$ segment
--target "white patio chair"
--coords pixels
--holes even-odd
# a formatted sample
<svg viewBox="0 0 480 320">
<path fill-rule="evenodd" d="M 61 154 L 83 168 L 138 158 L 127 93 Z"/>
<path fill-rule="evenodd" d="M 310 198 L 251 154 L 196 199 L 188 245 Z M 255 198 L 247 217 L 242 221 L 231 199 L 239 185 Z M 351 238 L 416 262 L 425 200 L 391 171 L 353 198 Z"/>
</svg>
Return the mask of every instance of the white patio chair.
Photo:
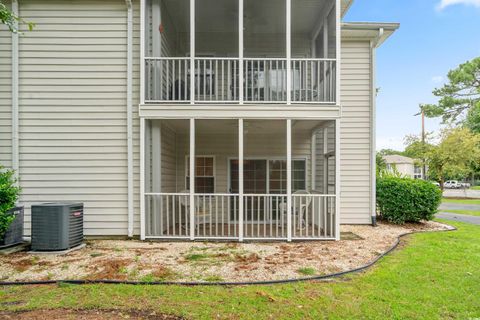
<svg viewBox="0 0 480 320">
<path fill-rule="evenodd" d="M 300 222 L 301 228 L 305 228 L 305 215 L 312 201 L 312 197 L 308 196 L 305 201 L 300 201 L 301 197 L 292 197 L 292 219 L 295 214 L 295 220 Z M 279 208 L 280 212 L 283 215 L 285 223 L 287 220 L 287 203 L 283 202 L 279 204 Z M 305 190 L 299 190 L 295 192 L 294 191 L 293 195 L 310 195 L 311 193 Z M 293 218 L 292 221 L 293 224 Z"/>
<path fill-rule="evenodd" d="M 209 210 L 208 206 L 203 204 L 203 199 L 199 197 L 199 204 L 195 210 L 194 218 L 195 228 L 197 228 L 201 224 L 206 224 L 210 223 L 211 215 L 211 213 L 207 211 Z M 189 213 L 190 207 L 190 197 L 188 196 L 181 196 L 180 199 L 180 205 L 184 207 L 187 213 Z M 179 193 L 185 194 L 189 193 L 189 190 L 183 190 Z M 196 209 L 199 208 L 199 210 Z"/>
</svg>

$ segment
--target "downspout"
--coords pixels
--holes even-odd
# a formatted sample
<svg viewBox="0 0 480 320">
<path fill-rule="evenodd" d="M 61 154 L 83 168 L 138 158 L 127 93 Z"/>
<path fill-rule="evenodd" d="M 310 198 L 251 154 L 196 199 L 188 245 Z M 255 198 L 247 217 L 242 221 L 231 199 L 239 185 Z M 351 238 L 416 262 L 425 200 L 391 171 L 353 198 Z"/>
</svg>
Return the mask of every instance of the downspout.
<svg viewBox="0 0 480 320">
<path fill-rule="evenodd" d="M 133 117 L 132 113 L 133 105 L 132 99 L 133 95 L 133 78 L 132 80 L 133 72 L 133 9 L 131 0 L 125 0 L 127 7 L 127 103 L 127 177 L 127 196 L 128 218 L 128 237 L 133 237 L 134 230 L 133 226 L 134 224 L 133 185 Z"/>
<path fill-rule="evenodd" d="M 19 184 L 19 179 L 20 175 L 19 170 L 19 101 L 18 97 L 19 91 L 19 59 L 18 55 L 19 51 L 19 36 L 18 32 L 12 32 L 11 53 L 12 57 L 11 74 L 12 81 L 11 84 L 11 93 L 12 105 L 11 110 L 12 114 L 11 119 L 11 127 L 12 161 L 11 165 L 15 173 L 15 177 L 17 180 L 17 184 Z M 18 16 L 18 1 L 13 0 L 11 6 L 12 12 Z M 15 22 L 15 28 L 18 29 L 18 22 Z"/>
<path fill-rule="evenodd" d="M 371 194 L 372 192 L 371 201 L 371 221 L 373 226 L 377 226 L 376 201 L 376 94 L 376 50 L 384 33 L 384 29 L 380 28 L 377 36 L 371 43 L 371 63 L 372 67 L 371 86 L 372 112 L 371 110 L 371 179 Z"/>
</svg>

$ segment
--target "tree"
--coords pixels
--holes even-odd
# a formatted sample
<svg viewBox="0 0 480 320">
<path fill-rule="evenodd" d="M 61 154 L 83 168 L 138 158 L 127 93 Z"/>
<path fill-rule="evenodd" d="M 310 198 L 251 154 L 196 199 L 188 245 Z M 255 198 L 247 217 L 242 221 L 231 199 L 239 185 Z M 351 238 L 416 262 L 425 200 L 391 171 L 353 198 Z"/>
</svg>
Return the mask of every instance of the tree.
<svg viewBox="0 0 480 320">
<path fill-rule="evenodd" d="M 30 22 L 28 22 L 24 20 L 9 10 L 3 2 L 0 2 L 0 19 L 1 23 L 7 26 L 11 32 L 15 33 L 19 32 L 18 28 L 18 24 L 23 24 L 27 25 L 27 26 L 30 31 L 34 28 L 34 23 Z"/>
<path fill-rule="evenodd" d="M 398 151 L 393 149 L 381 149 L 378 153 L 383 156 L 388 155 L 403 155 L 403 153 L 402 151 Z"/>
<path fill-rule="evenodd" d="M 376 173 L 378 177 L 379 173 L 385 170 L 386 170 L 387 166 L 382 154 L 379 152 L 377 152 L 376 155 Z"/>
<path fill-rule="evenodd" d="M 442 189 L 446 177 L 459 176 L 466 176 L 471 173 L 471 164 L 480 162 L 480 135 L 474 133 L 467 128 L 454 128 L 456 129 L 443 130 L 441 142 L 437 146 L 433 146 L 428 152 L 426 156 L 430 173 L 438 178 Z"/>
<path fill-rule="evenodd" d="M 440 99 L 437 104 L 427 104 L 420 106 L 426 116 L 431 118 L 442 117 L 444 123 L 449 123 L 457 125 L 461 124 L 465 125 L 475 132 L 480 132 L 480 57 L 478 57 L 461 65 L 448 73 L 448 78 L 449 82 L 442 87 L 434 90 L 433 94 Z"/>
</svg>

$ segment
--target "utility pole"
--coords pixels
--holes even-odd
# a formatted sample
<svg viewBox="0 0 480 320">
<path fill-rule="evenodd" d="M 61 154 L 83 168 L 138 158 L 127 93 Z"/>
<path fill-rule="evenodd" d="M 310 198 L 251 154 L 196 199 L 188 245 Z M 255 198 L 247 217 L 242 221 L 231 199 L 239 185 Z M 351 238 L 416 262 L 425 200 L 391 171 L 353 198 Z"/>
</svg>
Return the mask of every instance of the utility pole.
<svg viewBox="0 0 480 320">
<path fill-rule="evenodd" d="M 423 110 L 422 110 L 421 114 L 422 122 L 422 144 L 424 151 L 426 146 L 425 143 L 425 114 Z M 426 180 L 426 165 L 425 161 L 426 161 L 425 157 L 423 157 L 422 162 L 423 166 L 422 170 L 422 176 L 423 180 Z"/>
</svg>

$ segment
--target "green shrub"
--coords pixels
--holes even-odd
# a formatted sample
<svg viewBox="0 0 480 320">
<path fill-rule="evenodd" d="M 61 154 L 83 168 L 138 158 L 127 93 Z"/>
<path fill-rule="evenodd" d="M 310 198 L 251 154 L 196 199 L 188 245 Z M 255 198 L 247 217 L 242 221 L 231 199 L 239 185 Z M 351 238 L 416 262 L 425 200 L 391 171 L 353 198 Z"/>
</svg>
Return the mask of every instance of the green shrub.
<svg viewBox="0 0 480 320">
<path fill-rule="evenodd" d="M 390 222 L 397 224 L 402 224 L 408 222 L 418 222 L 421 220 L 431 220 L 434 216 L 440 204 L 442 196 L 441 190 L 433 184 L 427 181 L 391 176 L 377 177 L 377 206 L 382 218 Z"/>
<path fill-rule="evenodd" d="M 20 188 L 15 185 L 16 181 L 14 177 L 14 171 L 10 170 L 6 170 L 0 166 L 0 240 L 3 240 L 5 233 L 16 216 L 8 213 L 10 209 L 14 208 L 20 192 Z"/>
</svg>

